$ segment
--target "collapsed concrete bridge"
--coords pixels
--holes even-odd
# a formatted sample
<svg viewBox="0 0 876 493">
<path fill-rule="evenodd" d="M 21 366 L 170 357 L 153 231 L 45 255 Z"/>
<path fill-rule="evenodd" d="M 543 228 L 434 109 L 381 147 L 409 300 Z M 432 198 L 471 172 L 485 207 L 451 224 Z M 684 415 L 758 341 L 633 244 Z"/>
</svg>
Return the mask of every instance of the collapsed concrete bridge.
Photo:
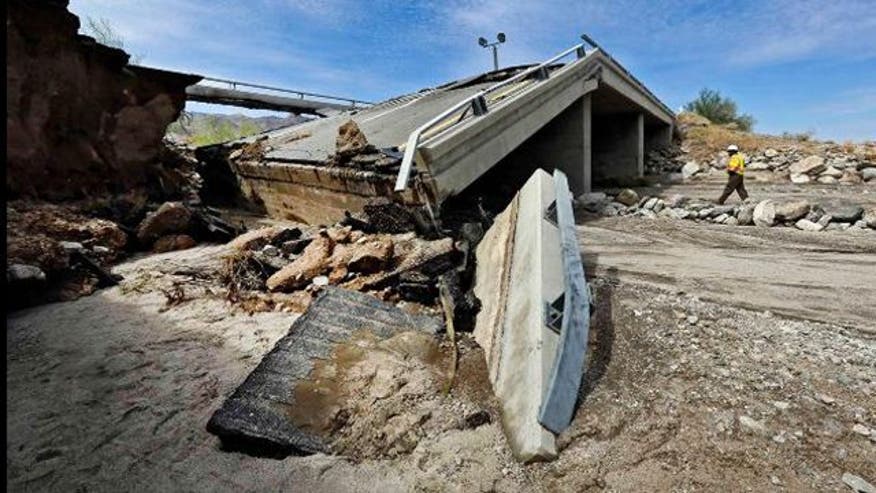
<svg viewBox="0 0 876 493">
<path fill-rule="evenodd" d="M 345 210 L 358 210 L 372 197 L 393 195 L 402 202 L 438 204 L 466 189 L 490 170 L 528 177 L 534 168 L 559 169 L 567 175 L 574 194 L 590 191 L 594 181 L 640 177 L 644 174 L 644 156 L 648 151 L 670 144 L 675 118 L 674 113 L 604 50 L 584 35 L 585 41 L 540 64 L 506 68 L 393 99 L 362 109 L 339 112 L 329 117 L 277 130 L 248 140 L 259 140 L 263 151 L 257 160 L 242 160 L 232 163 L 246 194 L 265 207 L 270 215 L 309 222 L 328 222 L 341 218 Z M 339 127 L 350 118 L 361 128 L 371 145 L 397 164 L 378 171 L 331 166 Z"/>
</svg>

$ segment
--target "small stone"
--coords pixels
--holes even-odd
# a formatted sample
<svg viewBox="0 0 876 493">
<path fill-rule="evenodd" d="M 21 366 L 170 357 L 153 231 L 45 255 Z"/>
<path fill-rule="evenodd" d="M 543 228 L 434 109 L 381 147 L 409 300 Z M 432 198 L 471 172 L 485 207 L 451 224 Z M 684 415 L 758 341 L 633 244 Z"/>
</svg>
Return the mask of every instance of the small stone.
<svg viewBox="0 0 876 493">
<path fill-rule="evenodd" d="M 263 247 L 261 251 L 266 255 L 272 257 L 279 256 L 281 252 L 280 249 L 273 245 L 269 244 Z"/>
<path fill-rule="evenodd" d="M 744 415 L 739 417 L 740 425 L 748 431 L 752 433 L 761 434 L 766 432 L 767 430 L 766 426 L 760 421 L 754 419 L 748 416 Z"/>
<path fill-rule="evenodd" d="M 39 268 L 34 266 L 23 264 L 12 264 L 7 267 L 7 282 L 11 282 L 15 281 L 20 282 L 42 282 L 46 281 L 46 274 Z"/>
<path fill-rule="evenodd" d="M 316 286 L 327 286 L 329 283 L 329 279 L 327 276 L 321 275 L 322 276 L 317 276 L 313 278 L 312 283 Z"/>
<path fill-rule="evenodd" d="M 835 402 L 834 398 L 825 394 L 818 394 L 816 397 L 817 399 L 825 404 L 831 405 Z"/>
<path fill-rule="evenodd" d="M 692 315 L 687 317 L 687 322 L 691 325 L 695 325 L 697 324 L 699 320 L 697 316 Z"/>
<path fill-rule="evenodd" d="M 156 253 L 161 253 L 187 249 L 196 246 L 197 242 L 191 237 L 185 234 L 175 234 L 171 235 L 166 235 L 159 238 L 153 243 L 153 251 Z"/>
<path fill-rule="evenodd" d="M 847 472 L 842 475 L 842 481 L 856 493 L 876 493 L 876 488 L 871 484 L 859 476 Z"/>
<path fill-rule="evenodd" d="M 806 231 L 820 231 L 825 227 L 818 223 L 810 221 L 806 219 L 801 219 L 795 223 L 795 228 Z"/>
<path fill-rule="evenodd" d="M 791 174 L 790 177 L 791 182 L 795 184 L 803 184 L 807 183 L 811 181 L 810 177 L 807 175 L 795 174 Z"/>
<path fill-rule="evenodd" d="M 871 430 L 866 426 L 862 424 L 858 423 L 859 424 L 855 424 L 852 428 L 852 431 L 860 435 L 865 436 L 865 437 L 870 436 L 871 432 Z"/>
<path fill-rule="evenodd" d="M 80 252 L 84 251 L 84 247 L 82 243 L 76 242 L 64 241 L 60 241 L 59 243 L 62 249 L 69 253 L 70 252 Z"/>
<path fill-rule="evenodd" d="M 100 255 L 108 254 L 111 252 L 110 248 L 103 246 L 98 245 L 93 247 L 92 246 L 92 251 L 97 254 L 102 254 Z"/>
<path fill-rule="evenodd" d="M 782 484 L 782 482 L 777 476 L 773 475 L 774 476 L 771 476 L 770 480 L 773 485 L 777 485 L 777 486 Z"/>
<path fill-rule="evenodd" d="M 818 220 L 817 223 L 823 227 L 821 228 L 826 228 L 831 221 L 833 217 L 827 214 L 823 214 Z"/>
<path fill-rule="evenodd" d="M 778 410 L 783 411 L 789 409 L 790 405 L 788 402 L 780 401 L 774 401 L 772 405 L 778 409 Z"/>
</svg>

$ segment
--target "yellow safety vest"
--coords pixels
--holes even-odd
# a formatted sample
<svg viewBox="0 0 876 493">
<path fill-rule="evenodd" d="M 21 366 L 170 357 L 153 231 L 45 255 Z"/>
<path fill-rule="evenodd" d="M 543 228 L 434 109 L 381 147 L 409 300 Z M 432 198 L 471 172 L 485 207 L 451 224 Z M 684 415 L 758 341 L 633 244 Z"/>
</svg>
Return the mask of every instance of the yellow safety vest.
<svg viewBox="0 0 876 493">
<path fill-rule="evenodd" d="M 744 175 L 745 163 L 744 159 L 741 154 L 738 153 L 731 156 L 727 165 L 727 171 L 731 171 L 736 173 L 740 175 Z"/>
</svg>

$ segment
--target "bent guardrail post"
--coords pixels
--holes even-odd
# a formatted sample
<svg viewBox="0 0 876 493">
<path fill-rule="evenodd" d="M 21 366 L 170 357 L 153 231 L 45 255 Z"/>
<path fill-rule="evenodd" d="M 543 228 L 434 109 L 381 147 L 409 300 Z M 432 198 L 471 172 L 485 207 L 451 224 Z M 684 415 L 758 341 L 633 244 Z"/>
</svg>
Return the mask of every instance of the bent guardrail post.
<svg viewBox="0 0 876 493">
<path fill-rule="evenodd" d="M 572 418 L 585 367 L 590 315 L 589 295 L 577 239 L 572 204 L 572 198 L 565 174 L 559 170 L 553 170 L 555 201 L 546 213 L 559 230 L 564 287 L 563 296 L 554 300 L 546 300 L 545 325 L 556 328 L 559 324 L 559 340 L 552 368 L 539 413 L 539 422 L 547 429 L 558 434 L 567 428 Z"/>
</svg>

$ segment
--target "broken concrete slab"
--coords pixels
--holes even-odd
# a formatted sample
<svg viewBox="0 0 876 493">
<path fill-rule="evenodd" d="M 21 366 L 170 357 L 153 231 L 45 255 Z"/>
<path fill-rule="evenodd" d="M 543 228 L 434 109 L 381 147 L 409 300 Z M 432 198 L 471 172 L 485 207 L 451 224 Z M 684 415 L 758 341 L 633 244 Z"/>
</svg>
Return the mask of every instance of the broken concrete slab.
<svg viewBox="0 0 876 493">
<path fill-rule="evenodd" d="M 335 345 L 348 341 L 357 333 L 367 331 L 382 340 L 411 329 L 435 335 L 441 328 L 441 321 L 431 317 L 409 314 L 366 294 L 326 286 L 303 315 L 294 322 L 287 335 L 278 341 L 257 367 L 212 416 L 207 425 L 207 431 L 218 436 L 227 449 L 245 451 L 256 455 L 280 457 L 330 451 L 330 447 L 324 437 L 305 430 L 291 419 L 297 406 L 307 404 L 296 402 L 296 383 L 308 378 L 314 367 L 314 360 L 329 358 Z"/>
<path fill-rule="evenodd" d="M 484 348 L 490 380 L 501 403 L 504 429 L 516 458 L 524 462 L 553 459 L 557 454 L 554 432 L 560 432 L 568 425 L 578 393 L 586 348 L 586 330 L 563 334 L 561 328 L 587 315 L 586 309 L 575 312 L 578 301 L 565 311 L 568 274 L 581 277 L 577 291 L 584 291 L 583 268 L 579 265 L 573 269 L 564 261 L 567 256 L 579 256 L 576 245 L 567 253 L 559 226 L 560 219 L 573 228 L 571 198 L 564 175 L 556 170 L 557 181 L 542 170 L 537 170 L 496 220 L 477 248 L 478 265 L 474 293 L 481 299 L 482 309 L 476 318 L 475 339 Z M 558 215 L 557 190 L 564 210 Z M 572 233 L 565 243 L 577 241 Z"/>
</svg>

